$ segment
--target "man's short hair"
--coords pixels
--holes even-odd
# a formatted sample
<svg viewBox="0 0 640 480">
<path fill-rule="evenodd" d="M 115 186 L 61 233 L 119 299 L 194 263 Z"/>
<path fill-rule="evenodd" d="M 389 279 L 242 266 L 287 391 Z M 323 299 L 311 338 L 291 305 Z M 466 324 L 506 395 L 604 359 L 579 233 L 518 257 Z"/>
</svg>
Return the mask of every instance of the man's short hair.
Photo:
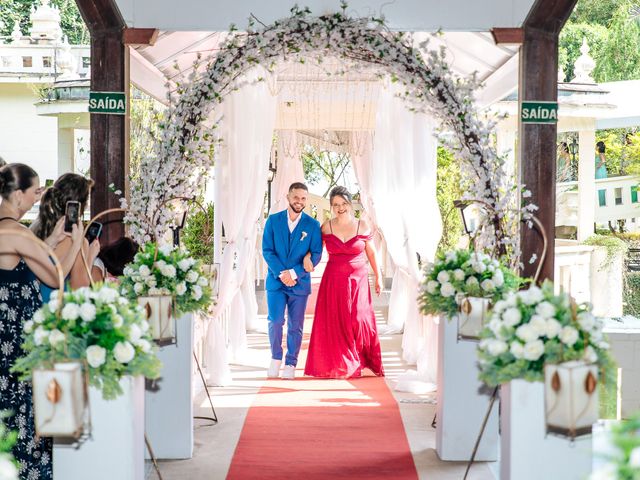
<svg viewBox="0 0 640 480">
<path fill-rule="evenodd" d="M 307 187 L 304 183 L 300 182 L 295 182 L 291 184 L 289 188 L 289 192 L 293 191 L 295 189 L 300 189 L 304 190 L 308 192 L 308 188 Z"/>
</svg>

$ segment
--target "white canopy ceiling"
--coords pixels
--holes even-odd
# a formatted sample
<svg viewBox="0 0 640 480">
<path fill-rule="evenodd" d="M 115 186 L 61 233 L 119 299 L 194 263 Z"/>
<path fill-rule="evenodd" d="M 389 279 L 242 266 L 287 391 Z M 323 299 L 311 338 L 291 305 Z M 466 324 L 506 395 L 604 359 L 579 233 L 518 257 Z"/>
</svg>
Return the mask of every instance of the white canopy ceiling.
<svg viewBox="0 0 640 480">
<path fill-rule="evenodd" d="M 488 31 L 495 27 L 520 27 L 535 0 L 450 0 L 446 2 L 438 0 L 349 0 L 347 12 L 353 16 L 384 15 L 390 29 L 401 31 L 462 31 L 467 32 Z M 295 1 L 289 0 L 135 0 L 115 0 L 128 26 L 138 28 L 154 28 L 171 31 L 225 31 L 233 24 L 242 29 L 251 13 L 266 24 L 287 16 Z M 340 10 L 340 0 L 306 0 L 297 3 L 301 6 L 308 6 L 315 15 Z"/>
</svg>

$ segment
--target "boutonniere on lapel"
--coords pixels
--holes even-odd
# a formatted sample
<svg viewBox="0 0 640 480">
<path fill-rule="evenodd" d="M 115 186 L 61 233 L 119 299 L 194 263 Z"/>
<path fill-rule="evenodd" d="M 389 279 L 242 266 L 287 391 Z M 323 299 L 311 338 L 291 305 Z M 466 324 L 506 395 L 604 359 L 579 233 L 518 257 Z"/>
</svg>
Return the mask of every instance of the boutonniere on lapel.
<svg viewBox="0 0 640 480">
<path fill-rule="evenodd" d="M 307 235 L 307 232 L 306 231 L 302 231 L 302 232 L 301 236 L 300 241 L 303 241 Z"/>
</svg>

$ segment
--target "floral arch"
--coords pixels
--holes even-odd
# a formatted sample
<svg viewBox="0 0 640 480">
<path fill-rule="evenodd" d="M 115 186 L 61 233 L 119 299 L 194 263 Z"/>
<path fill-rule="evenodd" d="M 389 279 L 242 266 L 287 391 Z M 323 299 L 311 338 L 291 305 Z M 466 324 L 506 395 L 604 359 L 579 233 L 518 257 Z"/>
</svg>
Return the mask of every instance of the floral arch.
<svg viewBox="0 0 640 480">
<path fill-rule="evenodd" d="M 222 140 L 217 134 L 219 122 L 211 126 L 207 121 L 209 114 L 222 103 L 225 96 L 239 86 L 245 73 L 259 65 L 271 71 L 280 59 L 304 62 L 313 59 L 318 62 L 328 53 L 358 64 L 364 63 L 374 65 L 381 75 L 401 84 L 405 90 L 403 97 L 410 109 L 432 115 L 440 120 L 443 129 L 453 133 L 444 140 L 461 163 L 464 199 L 477 199 L 491 206 L 495 211 L 489 224 L 478 237 L 479 245 L 499 255 L 508 254 L 513 263 L 519 256 L 517 237 L 519 218 L 511 213 L 520 190 L 505 173 L 505 160 L 498 155 L 490 139 L 495 121 L 483 119 L 475 107 L 474 92 L 480 85 L 475 76 L 464 79 L 457 76 L 448 65 L 444 51 L 428 50 L 426 41 L 417 46 L 409 34 L 392 32 L 387 29 L 383 19 L 372 17 L 353 18 L 348 16 L 344 4 L 341 12 L 313 17 L 308 9 L 292 8 L 290 17 L 257 28 L 253 19 L 245 32 L 232 31 L 229 39 L 203 69 L 199 62 L 187 81 L 179 85 L 172 97 L 166 119 L 161 126 L 162 133 L 153 156 L 142 161 L 140 182 L 132 186 L 127 221 L 134 239 L 144 242 L 165 232 L 172 221 L 170 211 L 163 211 L 152 225 L 153 213 L 168 199 L 174 197 L 192 197 L 199 192 L 201 178 L 213 167 L 216 144 Z M 526 213 L 536 207 L 530 205 L 522 210 Z"/>
</svg>

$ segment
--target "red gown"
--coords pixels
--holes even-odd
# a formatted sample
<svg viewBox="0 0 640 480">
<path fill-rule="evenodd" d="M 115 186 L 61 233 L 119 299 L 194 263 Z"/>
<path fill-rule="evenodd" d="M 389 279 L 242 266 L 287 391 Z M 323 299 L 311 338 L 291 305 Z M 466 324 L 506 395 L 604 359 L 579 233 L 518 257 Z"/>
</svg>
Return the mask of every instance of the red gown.
<svg viewBox="0 0 640 480">
<path fill-rule="evenodd" d="M 305 371 L 305 375 L 328 378 L 348 378 L 360 376 L 363 368 L 369 368 L 378 376 L 384 376 L 379 338 L 377 334 L 376 321 L 371 301 L 371 294 L 368 278 L 368 263 L 365 251 L 365 244 L 372 236 L 357 235 L 344 243 L 332 233 L 323 235 L 329 258 L 319 288 Z"/>
</svg>

